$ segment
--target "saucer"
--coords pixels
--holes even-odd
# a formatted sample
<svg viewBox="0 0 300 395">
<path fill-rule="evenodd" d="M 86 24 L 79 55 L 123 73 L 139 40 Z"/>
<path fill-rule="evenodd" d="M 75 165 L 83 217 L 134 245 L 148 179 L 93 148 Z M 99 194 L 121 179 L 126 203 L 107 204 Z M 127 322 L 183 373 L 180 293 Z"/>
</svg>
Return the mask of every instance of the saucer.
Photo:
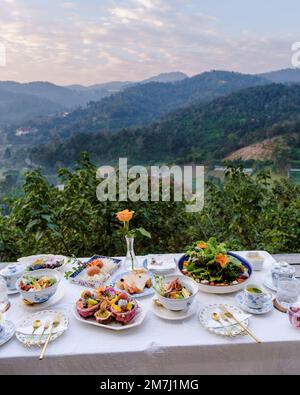
<svg viewBox="0 0 300 395">
<path fill-rule="evenodd" d="M 162 306 L 160 306 L 155 303 L 156 298 L 155 296 L 152 300 L 151 307 L 152 312 L 158 317 L 162 319 L 173 321 L 183 320 L 188 318 L 197 313 L 197 308 L 196 303 L 192 303 L 194 304 L 189 308 L 181 311 L 173 311 L 169 310 Z"/>
<path fill-rule="evenodd" d="M 273 309 L 273 302 L 271 301 L 268 303 L 267 303 L 259 309 L 256 309 L 249 307 L 245 301 L 244 296 L 244 291 L 238 293 L 235 298 L 236 302 L 241 309 L 252 314 L 261 315 L 265 314 L 269 312 Z"/>
<path fill-rule="evenodd" d="M 275 287 L 273 283 L 272 278 L 269 274 L 268 276 L 266 276 L 263 284 L 268 288 L 275 292 L 277 292 L 277 287 Z"/>
<path fill-rule="evenodd" d="M 15 332 L 15 325 L 10 321 L 5 321 L 4 331 L 3 332 L 0 336 L 0 346 L 1 346 L 8 342 L 14 336 Z"/>
</svg>

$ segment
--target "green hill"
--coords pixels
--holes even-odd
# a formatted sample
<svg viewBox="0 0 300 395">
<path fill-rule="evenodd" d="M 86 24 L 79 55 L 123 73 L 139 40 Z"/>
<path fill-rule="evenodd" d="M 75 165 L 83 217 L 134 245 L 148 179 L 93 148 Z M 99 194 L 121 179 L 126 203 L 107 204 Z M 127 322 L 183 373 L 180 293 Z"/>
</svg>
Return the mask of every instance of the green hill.
<svg viewBox="0 0 300 395">
<path fill-rule="evenodd" d="M 57 165 L 71 165 L 83 150 L 90 152 L 97 163 L 113 163 L 120 157 L 128 157 L 132 163 L 144 163 L 169 162 L 186 163 L 190 162 L 207 163 L 223 159 L 232 152 L 243 147 L 277 136 L 284 136 L 289 147 L 294 149 L 294 156 L 298 155 L 297 137 L 300 133 L 300 124 L 298 120 L 300 115 L 300 86 L 271 85 L 249 88 L 215 100 L 206 104 L 194 105 L 188 108 L 177 111 L 150 126 L 131 129 L 125 129 L 115 134 L 104 133 L 92 134 L 77 134 L 66 140 L 55 140 L 44 146 L 32 149 L 28 154 L 34 163 L 47 167 L 53 167 Z"/>
<path fill-rule="evenodd" d="M 56 136 L 62 138 L 66 138 L 78 133 L 97 133 L 105 131 L 116 131 L 124 128 L 148 125 L 165 115 L 179 108 L 186 107 L 192 104 L 206 102 L 220 96 L 224 96 L 247 87 L 266 84 L 266 80 L 259 77 L 230 72 L 214 71 L 201 74 L 191 78 L 186 78 L 180 81 L 171 83 L 162 83 L 154 82 L 138 84 L 96 102 L 91 102 L 87 108 L 80 108 L 63 117 L 56 117 L 38 122 L 31 122 L 30 125 L 38 128 L 43 141 Z"/>
</svg>

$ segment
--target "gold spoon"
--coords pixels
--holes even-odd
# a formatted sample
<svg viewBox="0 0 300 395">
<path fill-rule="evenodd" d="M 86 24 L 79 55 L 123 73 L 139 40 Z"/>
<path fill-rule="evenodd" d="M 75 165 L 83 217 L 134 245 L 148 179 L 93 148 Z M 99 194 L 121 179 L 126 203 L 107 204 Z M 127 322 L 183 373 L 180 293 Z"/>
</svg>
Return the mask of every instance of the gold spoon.
<svg viewBox="0 0 300 395">
<path fill-rule="evenodd" d="M 219 314 L 217 313 L 213 313 L 212 315 L 212 319 L 217 322 L 221 324 L 222 326 L 226 331 L 226 336 L 233 337 L 232 333 L 231 333 L 222 321 Z"/>
<path fill-rule="evenodd" d="M 42 350 L 39 359 L 42 360 L 44 358 L 45 354 L 47 348 L 53 333 L 53 330 L 57 327 L 59 326 L 60 322 L 60 316 L 57 314 L 54 318 L 52 323 L 50 332 Z"/>
<path fill-rule="evenodd" d="M 39 320 L 35 320 L 33 323 L 32 328 L 33 326 L 33 330 L 30 337 L 29 338 L 26 343 L 26 346 L 30 347 L 31 340 L 32 340 L 35 333 L 40 327 L 41 325 L 41 321 Z"/>
<path fill-rule="evenodd" d="M 258 344 L 262 343 L 261 342 L 253 333 L 249 331 L 247 327 L 240 321 L 230 312 L 224 307 L 226 306 L 221 306 L 221 308 L 223 312 L 222 316 L 225 317 L 227 317 L 228 320 L 234 320 L 243 330 L 245 332 Z"/>
<path fill-rule="evenodd" d="M 43 331 L 39 338 L 38 342 L 38 346 L 42 345 L 41 344 L 41 343 L 43 336 L 48 329 L 49 329 L 50 325 L 50 321 L 48 319 L 44 325 L 43 330 Z"/>
</svg>

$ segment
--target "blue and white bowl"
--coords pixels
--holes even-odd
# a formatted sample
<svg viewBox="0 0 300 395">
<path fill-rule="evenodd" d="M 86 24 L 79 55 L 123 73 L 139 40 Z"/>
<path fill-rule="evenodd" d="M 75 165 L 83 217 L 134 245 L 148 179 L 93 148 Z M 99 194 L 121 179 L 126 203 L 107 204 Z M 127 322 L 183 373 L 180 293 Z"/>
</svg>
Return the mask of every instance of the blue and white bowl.
<svg viewBox="0 0 300 395">
<path fill-rule="evenodd" d="M 199 290 L 198 284 L 192 279 L 188 277 L 180 275 L 174 275 L 170 276 L 163 277 L 166 284 L 174 280 L 179 279 L 180 283 L 191 293 L 190 297 L 182 299 L 175 299 L 167 298 L 163 296 L 154 288 L 155 293 L 159 301 L 167 310 L 176 311 L 180 311 L 185 310 L 191 307 L 197 294 Z"/>
<path fill-rule="evenodd" d="M 27 302 L 31 304 L 39 304 L 47 302 L 56 292 L 59 284 L 61 280 L 61 275 L 58 271 L 51 269 L 45 269 L 41 270 L 37 270 L 33 272 L 25 272 L 22 277 L 22 278 L 17 281 L 17 288 L 21 294 L 22 298 Z M 24 276 L 28 276 L 33 277 L 38 279 L 46 276 L 50 278 L 54 278 L 57 282 L 52 286 L 43 290 L 31 291 L 23 291 L 20 286 L 20 282 L 21 282 Z"/>
</svg>

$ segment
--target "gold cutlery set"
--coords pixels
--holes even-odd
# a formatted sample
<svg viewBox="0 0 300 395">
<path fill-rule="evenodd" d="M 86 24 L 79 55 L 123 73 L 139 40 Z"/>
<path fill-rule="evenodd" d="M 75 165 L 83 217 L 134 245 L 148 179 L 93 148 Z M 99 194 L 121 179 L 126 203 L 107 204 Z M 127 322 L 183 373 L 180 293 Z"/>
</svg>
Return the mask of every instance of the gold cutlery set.
<svg viewBox="0 0 300 395">
<path fill-rule="evenodd" d="M 230 329 L 230 326 L 237 326 L 237 325 L 243 330 L 239 333 L 242 335 L 247 335 L 253 339 L 258 345 L 262 342 L 244 325 L 244 323 L 237 319 L 224 305 L 220 305 L 221 314 L 214 312 L 212 314 L 212 319 L 217 322 L 221 324 L 225 331 L 226 336 L 230 337 L 234 337 L 238 336 L 234 334 L 233 333 Z M 224 321 L 228 324 L 230 324 L 229 326 L 225 325 Z"/>
<path fill-rule="evenodd" d="M 37 346 L 42 348 L 39 358 L 40 360 L 44 359 L 47 348 L 49 344 L 52 339 L 54 330 L 60 325 L 61 319 L 59 314 L 56 314 L 52 320 L 47 319 L 44 324 L 41 334 L 37 334 L 37 332 L 42 326 L 41 320 L 37 319 L 33 322 L 32 327 L 32 331 L 28 338 L 23 344 L 27 347 L 31 347 L 32 345 Z M 47 337 L 44 343 L 43 340 L 44 336 L 48 336 Z"/>
</svg>

